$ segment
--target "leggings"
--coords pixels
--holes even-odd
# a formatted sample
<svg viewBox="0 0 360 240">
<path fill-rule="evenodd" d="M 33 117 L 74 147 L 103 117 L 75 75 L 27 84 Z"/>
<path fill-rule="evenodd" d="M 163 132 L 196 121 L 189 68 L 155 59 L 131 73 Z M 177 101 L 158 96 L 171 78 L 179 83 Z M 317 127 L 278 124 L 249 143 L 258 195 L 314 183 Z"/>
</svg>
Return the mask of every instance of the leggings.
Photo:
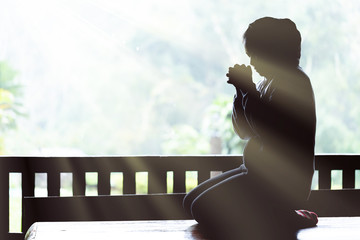
<svg viewBox="0 0 360 240">
<path fill-rule="evenodd" d="M 257 178 L 251 176 L 243 164 L 240 167 L 226 172 L 204 182 L 188 193 L 185 197 L 183 203 L 184 209 L 204 228 L 211 232 L 211 236 L 216 239 L 237 239 L 241 238 L 248 239 L 270 239 L 271 234 L 279 233 L 279 230 L 293 215 L 288 208 L 278 201 L 276 194 L 267 183 L 261 181 Z M 286 235 L 287 239 L 292 239 L 294 232 L 290 231 L 291 237 Z M 280 236 L 276 235 L 275 239 Z"/>
<path fill-rule="evenodd" d="M 233 169 L 216 176 L 202 183 L 188 193 L 185 197 L 183 202 L 183 206 L 186 212 L 191 215 L 191 211 L 192 205 L 195 199 L 199 197 L 202 193 L 206 191 L 215 185 L 227 180 L 228 179 L 233 176 L 238 175 L 242 175 L 247 173 L 247 171 L 246 167 L 242 164 L 239 168 Z"/>
</svg>

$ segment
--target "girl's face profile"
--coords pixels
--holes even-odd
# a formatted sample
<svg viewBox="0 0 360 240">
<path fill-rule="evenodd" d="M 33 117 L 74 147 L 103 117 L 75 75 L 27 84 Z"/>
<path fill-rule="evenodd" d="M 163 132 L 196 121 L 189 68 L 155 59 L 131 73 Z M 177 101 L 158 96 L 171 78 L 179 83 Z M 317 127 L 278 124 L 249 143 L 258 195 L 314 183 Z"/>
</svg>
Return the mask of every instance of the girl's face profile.
<svg viewBox="0 0 360 240">
<path fill-rule="evenodd" d="M 266 68 L 264 64 L 264 61 L 263 61 L 257 56 L 252 55 L 248 57 L 250 57 L 250 63 L 258 73 L 261 76 L 265 76 L 266 71 L 265 70 Z"/>
<path fill-rule="evenodd" d="M 263 77 L 270 78 L 277 74 L 275 73 L 280 69 L 278 64 L 277 66 L 276 61 L 270 58 L 262 57 L 264 56 L 253 55 L 249 55 L 250 59 L 250 63 L 259 75 Z"/>
</svg>

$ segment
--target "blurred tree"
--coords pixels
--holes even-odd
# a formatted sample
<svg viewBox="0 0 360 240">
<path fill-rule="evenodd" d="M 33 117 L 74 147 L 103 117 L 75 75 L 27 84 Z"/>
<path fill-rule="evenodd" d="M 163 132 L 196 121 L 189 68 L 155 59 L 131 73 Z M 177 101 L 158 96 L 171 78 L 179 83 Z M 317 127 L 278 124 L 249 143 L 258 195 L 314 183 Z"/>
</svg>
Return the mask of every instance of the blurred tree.
<svg viewBox="0 0 360 240">
<path fill-rule="evenodd" d="M 243 149 L 245 145 L 245 141 L 241 140 L 236 134 L 233 129 L 232 120 L 232 98 L 226 95 L 219 95 L 215 99 L 210 107 L 209 107 L 204 120 L 204 128 L 206 129 L 207 135 L 210 135 L 210 139 L 215 142 L 220 140 L 221 144 L 221 154 L 227 154 L 242 153 Z"/>
<path fill-rule="evenodd" d="M 1 44 L 21 73 L 18 79 L 24 84 L 24 104 L 29 117 L 14 131 L 9 132 L 5 139 L 7 154 L 37 154 L 37 149 L 77 149 L 89 155 L 195 154 L 242 153 L 243 143 L 233 132 L 230 115 L 232 96 L 235 90 L 226 83 L 227 68 L 236 63 L 248 64 L 249 60 L 243 48 L 241 36 L 251 22 L 262 16 L 287 17 L 296 22 L 303 39 L 301 65 L 312 81 L 316 97 L 318 118 L 316 149 L 317 153 L 359 152 L 360 138 L 360 99 L 360 69 L 358 60 L 360 32 L 358 25 L 360 18 L 360 2 L 356 0 L 341 1 L 305 0 L 296 2 L 279 0 L 265 1 L 211 1 L 206 0 L 169 2 L 164 0 L 114 1 L 54 1 L 58 4 L 41 2 L 40 7 L 32 2 L 20 8 L 8 0 L 0 10 L 0 28 L 5 34 L 0 35 Z M 6 113 L 14 117 L 14 112 L 6 109 Z M 261 78 L 254 73 L 254 83 Z M 14 100 L 19 99 L 10 91 Z"/>
<path fill-rule="evenodd" d="M 219 95 L 207 109 L 203 117 L 202 125 L 198 130 L 189 125 L 176 125 L 172 127 L 162 144 L 163 150 L 164 154 L 241 154 L 245 145 L 246 141 L 241 140 L 236 134 L 233 129 L 232 122 L 232 98 L 224 95 Z"/>
<path fill-rule="evenodd" d="M 22 95 L 21 90 L 21 86 L 15 80 L 17 73 L 14 69 L 9 66 L 6 62 L 0 60 L 0 130 L 1 134 L 0 139 L 0 154 L 3 154 L 4 150 L 4 143 L 3 134 L 6 130 L 10 129 L 14 129 L 16 126 L 16 117 L 22 114 L 20 109 L 22 105 L 20 101 L 21 95 Z"/>
<path fill-rule="evenodd" d="M 176 125 L 170 129 L 164 140 L 162 144 L 162 150 L 164 154 L 188 155 L 201 154 L 208 154 L 210 147 L 208 139 L 200 132 L 193 127 L 189 125 Z"/>
</svg>

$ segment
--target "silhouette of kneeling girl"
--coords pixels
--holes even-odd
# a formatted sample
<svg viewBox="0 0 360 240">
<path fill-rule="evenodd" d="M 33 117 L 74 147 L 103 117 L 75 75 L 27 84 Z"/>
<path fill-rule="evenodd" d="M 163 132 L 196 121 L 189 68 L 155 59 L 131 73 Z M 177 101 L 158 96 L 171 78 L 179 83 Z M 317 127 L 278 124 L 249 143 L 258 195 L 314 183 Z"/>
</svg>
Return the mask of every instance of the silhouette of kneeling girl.
<svg viewBox="0 0 360 240">
<path fill-rule="evenodd" d="M 233 85 L 236 91 L 233 104 L 233 113 L 232 117 L 234 130 L 240 138 L 247 140 L 243 155 L 244 162 L 237 168 L 223 173 L 202 183 L 186 195 L 183 203 L 185 210 L 194 217 L 200 226 L 208 230 L 214 238 L 225 239 L 271 239 L 290 239 L 295 236 L 295 230 L 306 227 L 315 226 L 317 222 L 317 214 L 302 209 L 309 195 L 314 169 L 314 153 L 316 122 L 315 103 L 312 86 L 308 77 L 299 66 L 301 47 L 301 36 L 294 22 L 288 19 L 279 19 L 268 17 L 264 17 L 250 24 L 243 37 L 246 53 L 250 58 L 250 63 L 257 72 L 265 78 L 256 85 L 252 82 L 252 71 L 250 66 L 238 65 L 229 68 L 227 75 L 229 84 Z"/>
</svg>

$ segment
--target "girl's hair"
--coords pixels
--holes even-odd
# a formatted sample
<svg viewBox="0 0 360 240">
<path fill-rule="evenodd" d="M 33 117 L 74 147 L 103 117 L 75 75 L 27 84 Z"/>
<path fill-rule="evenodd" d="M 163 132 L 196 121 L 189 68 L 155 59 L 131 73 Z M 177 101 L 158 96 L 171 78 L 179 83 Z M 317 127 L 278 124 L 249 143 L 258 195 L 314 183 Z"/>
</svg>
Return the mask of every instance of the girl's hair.
<svg viewBox="0 0 360 240">
<path fill-rule="evenodd" d="M 298 67 L 301 53 L 301 37 L 300 33 L 297 29 L 295 23 L 288 19 L 280 19 L 269 17 L 265 17 L 257 20 L 250 24 L 243 36 L 244 43 L 246 51 L 249 56 L 258 56 L 267 59 L 271 61 L 275 61 L 279 64 L 284 64 Z"/>
</svg>

